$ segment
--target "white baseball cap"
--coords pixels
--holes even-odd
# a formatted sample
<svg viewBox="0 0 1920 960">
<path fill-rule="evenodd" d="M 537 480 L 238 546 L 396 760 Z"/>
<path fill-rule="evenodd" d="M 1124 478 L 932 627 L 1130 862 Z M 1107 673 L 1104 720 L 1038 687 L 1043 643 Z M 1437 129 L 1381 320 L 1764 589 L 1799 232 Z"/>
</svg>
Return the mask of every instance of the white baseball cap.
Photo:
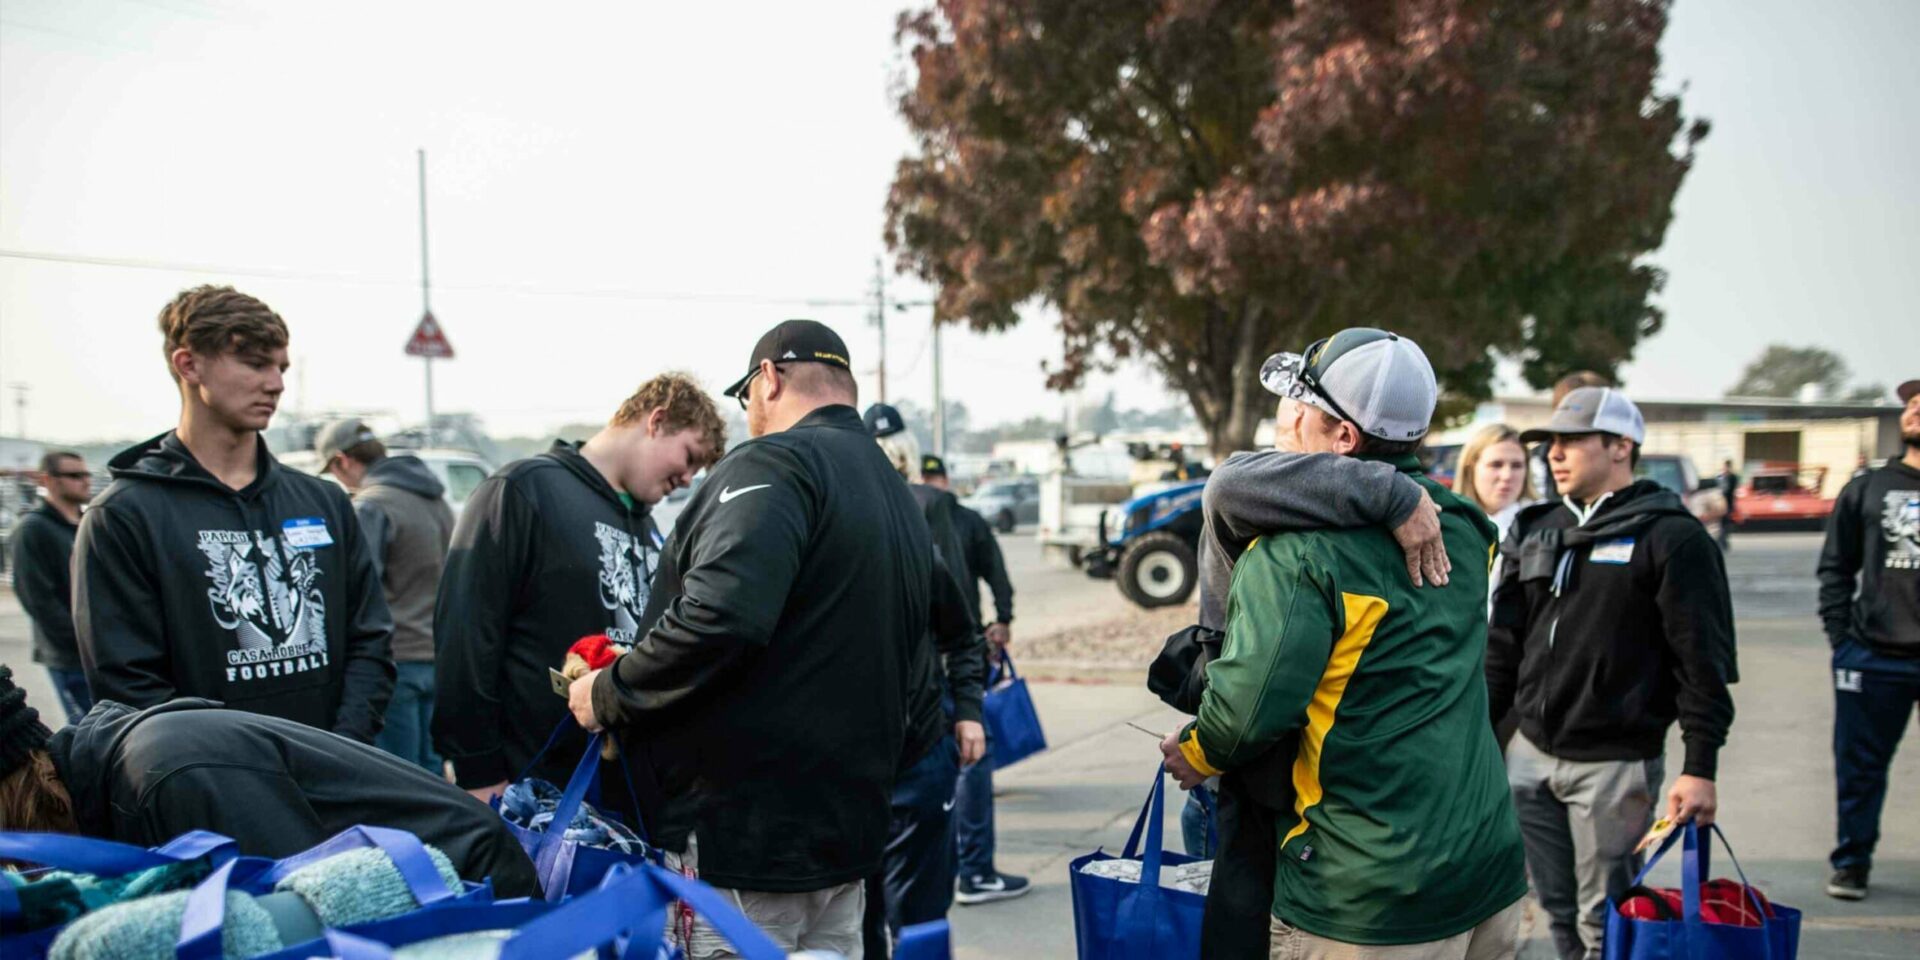
<svg viewBox="0 0 1920 960">
<path fill-rule="evenodd" d="M 1390 332 L 1372 328 L 1350 328 L 1311 344 L 1303 354 L 1281 353 L 1268 357 L 1261 370 L 1261 382 L 1269 392 L 1314 406 L 1336 418 L 1354 423 L 1362 433 L 1386 441 L 1418 440 L 1428 432 L 1438 396 L 1436 376 L 1424 352 L 1413 341 Z"/>
<path fill-rule="evenodd" d="M 1643 416 L 1635 404 L 1620 392 L 1608 387 L 1584 387 L 1569 392 L 1555 410 L 1548 424 L 1525 431 L 1519 436 L 1522 443 L 1531 443 L 1551 439 L 1555 436 L 1606 433 L 1631 439 L 1637 445 L 1644 443 L 1645 428 Z"/>
</svg>

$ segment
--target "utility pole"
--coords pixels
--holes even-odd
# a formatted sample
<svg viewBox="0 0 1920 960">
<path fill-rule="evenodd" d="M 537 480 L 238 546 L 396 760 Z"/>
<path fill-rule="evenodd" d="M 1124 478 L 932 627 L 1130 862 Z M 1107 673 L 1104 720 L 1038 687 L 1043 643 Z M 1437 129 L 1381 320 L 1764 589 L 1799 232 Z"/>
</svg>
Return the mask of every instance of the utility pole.
<svg viewBox="0 0 1920 960">
<path fill-rule="evenodd" d="M 428 246 L 428 227 L 426 181 L 426 165 L 424 149 L 417 149 L 420 220 L 421 264 L 421 288 L 423 304 L 423 316 L 431 316 Z M 426 430 L 426 445 L 431 448 L 435 442 L 435 418 L 432 371 L 433 356 L 423 356 L 425 376 Z"/>
<path fill-rule="evenodd" d="M 887 365 L 886 320 L 887 306 L 885 276 L 881 257 L 876 255 L 874 285 L 875 309 L 871 320 L 878 329 L 878 402 L 885 403 L 887 399 Z"/>
<path fill-rule="evenodd" d="M 15 392 L 16 422 L 16 429 L 19 439 L 28 439 L 27 420 L 28 394 L 31 388 L 29 384 L 15 382 L 7 386 Z"/>
<path fill-rule="evenodd" d="M 933 402 L 935 410 L 933 428 L 933 443 L 935 455 L 945 458 L 946 416 L 943 387 L 941 333 L 937 310 L 932 318 L 931 343 L 933 378 Z"/>
</svg>

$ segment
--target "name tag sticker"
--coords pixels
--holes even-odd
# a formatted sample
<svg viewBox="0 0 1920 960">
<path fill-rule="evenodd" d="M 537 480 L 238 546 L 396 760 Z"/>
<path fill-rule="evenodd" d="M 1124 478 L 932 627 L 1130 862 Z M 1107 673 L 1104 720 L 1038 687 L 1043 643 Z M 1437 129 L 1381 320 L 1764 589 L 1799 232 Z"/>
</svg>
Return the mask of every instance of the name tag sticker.
<svg viewBox="0 0 1920 960">
<path fill-rule="evenodd" d="M 1604 564 L 1623 565 L 1630 562 L 1635 544 L 1635 538 L 1619 538 L 1596 543 L 1590 554 L 1590 562 Z"/>
<path fill-rule="evenodd" d="M 323 518 L 311 517 L 286 520 L 283 525 L 283 535 L 288 545 L 295 549 L 309 550 L 333 545 L 334 541 Z"/>
</svg>

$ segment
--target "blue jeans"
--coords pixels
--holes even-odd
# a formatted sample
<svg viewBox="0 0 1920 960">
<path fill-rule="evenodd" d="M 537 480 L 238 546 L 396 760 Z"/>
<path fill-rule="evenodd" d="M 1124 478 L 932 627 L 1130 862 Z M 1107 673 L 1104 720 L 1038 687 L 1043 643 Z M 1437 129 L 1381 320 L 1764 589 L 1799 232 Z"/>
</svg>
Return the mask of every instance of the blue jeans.
<svg viewBox="0 0 1920 960">
<path fill-rule="evenodd" d="M 374 741 L 377 747 L 440 776 L 444 776 L 442 758 L 434 752 L 431 740 L 431 724 L 435 695 L 435 668 L 432 662 L 396 662 L 397 675 L 392 697 L 386 713 L 384 726 Z"/>
<path fill-rule="evenodd" d="M 980 761 L 960 771 L 954 797 L 953 821 L 956 839 L 958 875 L 962 877 L 977 876 L 992 877 L 996 872 L 994 865 L 995 840 L 992 768 L 992 739 L 988 737 L 986 751 Z"/>
<path fill-rule="evenodd" d="M 1211 800 L 1211 792 L 1205 785 L 1188 792 L 1186 803 L 1181 812 L 1181 825 L 1184 851 L 1187 855 L 1202 859 L 1214 859 L 1218 853 L 1217 833 L 1214 828 L 1214 814 L 1207 802 Z"/>
<path fill-rule="evenodd" d="M 67 718 L 68 724 L 77 724 L 93 705 L 93 700 L 84 670 L 68 670 L 48 668 L 50 679 Z"/>
<path fill-rule="evenodd" d="M 1887 790 L 1889 767 L 1906 727 L 1913 721 L 1920 698 L 1920 662 L 1885 657 L 1851 640 L 1835 647 L 1832 657 L 1836 703 L 1833 745 L 1837 780 L 1837 845 L 1829 859 L 1835 869 L 1856 866 L 1869 868 L 1880 831 L 1880 822 Z"/>
</svg>

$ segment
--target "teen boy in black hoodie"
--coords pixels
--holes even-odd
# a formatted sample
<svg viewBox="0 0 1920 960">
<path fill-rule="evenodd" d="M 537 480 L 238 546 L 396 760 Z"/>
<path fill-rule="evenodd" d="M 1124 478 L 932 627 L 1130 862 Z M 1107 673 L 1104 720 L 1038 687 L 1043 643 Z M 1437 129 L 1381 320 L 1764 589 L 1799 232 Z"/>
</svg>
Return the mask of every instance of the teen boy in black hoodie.
<svg viewBox="0 0 1920 960">
<path fill-rule="evenodd" d="M 619 645 L 636 642 L 663 542 L 648 509 L 718 457 L 724 446 L 724 426 L 712 401 L 696 382 L 681 374 L 662 374 L 644 384 L 620 406 L 605 429 L 583 443 L 556 442 L 547 453 L 508 464 L 474 490 L 455 526 L 434 612 L 436 695 L 432 725 L 435 748 L 453 764 L 457 783 L 485 802 L 525 770 L 568 712 L 566 698 L 552 691 L 548 670 L 561 668 L 568 647 L 585 635 L 604 634 Z M 564 734 L 535 774 L 563 784 L 583 752 L 586 736 L 575 729 Z M 624 812 L 624 780 L 614 775 L 602 785 L 616 796 L 608 806 Z"/>
<path fill-rule="evenodd" d="M 277 716 L 370 743 L 380 728 L 396 674 L 388 653 L 392 623 L 370 553 L 344 491 L 277 464 L 260 435 L 276 410 L 288 361 L 286 324 L 265 303 L 227 287 L 202 286 L 181 293 L 160 315 L 166 357 L 183 399 L 179 426 L 109 460 L 113 482 L 83 517 L 75 545 L 74 617 L 81 655 L 94 698 L 145 708 L 179 697 L 206 697 L 237 709 Z"/>
<path fill-rule="evenodd" d="M 1906 448 L 1904 458 L 1853 478 L 1842 491 L 1829 518 L 1825 545 L 1818 565 L 1820 613 L 1832 650 L 1836 707 L 1833 747 L 1838 785 L 1838 844 L 1829 858 L 1834 871 L 1826 886 L 1830 896 L 1852 900 L 1865 899 L 1891 760 L 1920 698 L 1920 380 L 1909 380 L 1896 390 L 1905 407 L 1899 422 Z"/>
<path fill-rule="evenodd" d="M 1515 709 L 1520 725 L 1507 750 L 1507 768 L 1531 878 L 1563 960 L 1599 954 L 1605 901 L 1628 887 L 1639 861 L 1632 848 L 1651 824 L 1659 803 L 1666 732 L 1677 717 L 1685 746 L 1683 766 L 1666 797 L 1665 816 L 1710 825 L 1717 807 L 1716 760 L 1735 712 L 1727 686 L 1737 679 L 1731 605 L 1722 554 L 1712 537 L 1675 494 L 1650 481 L 1632 479 L 1645 429 L 1638 408 L 1610 387 L 1585 387 L 1568 393 L 1546 427 L 1522 433 L 1522 443 L 1551 440 L 1550 462 L 1561 499 L 1523 509 L 1510 530 L 1489 628 L 1486 668 L 1491 723 Z"/>
</svg>

